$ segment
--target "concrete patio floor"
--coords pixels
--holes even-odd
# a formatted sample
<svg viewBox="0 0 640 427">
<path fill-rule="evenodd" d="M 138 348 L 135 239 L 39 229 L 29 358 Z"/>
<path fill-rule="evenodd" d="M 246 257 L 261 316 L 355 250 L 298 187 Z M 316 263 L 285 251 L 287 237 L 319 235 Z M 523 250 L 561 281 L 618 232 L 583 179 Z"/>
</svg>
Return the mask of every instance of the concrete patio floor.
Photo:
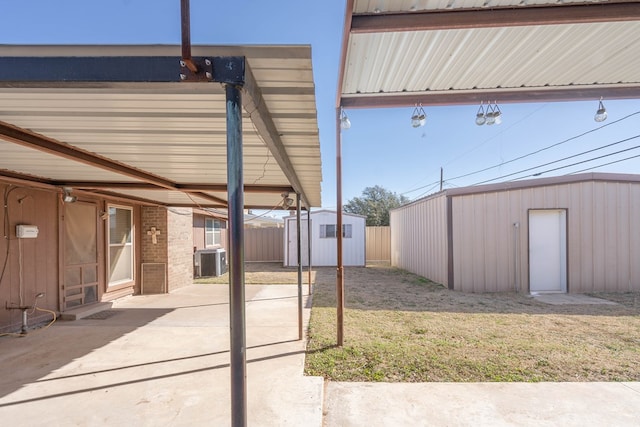
<svg viewBox="0 0 640 427">
<path fill-rule="evenodd" d="M 3 425 L 38 426 L 230 426 L 229 311 L 227 285 L 193 285 L 166 295 L 133 296 L 115 302 L 107 318 L 57 322 L 47 329 L 30 332 L 26 337 L 5 337 L 0 340 L 0 419 Z M 247 354 L 247 397 L 249 426 L 320 426 L 322 422 L 323 378 L 303 376 L 305 343 L 298 340 L 297 311 L 297 287 L 290 285 L 247 285 L 246 290 Z M 310 309 L 305 307 L 305 331 Z"/>
<path fill-rule="evenodd" d="M 49 328 L 32 331 L 25 337 L 0 337 L 0 419 L 3 425 L 40 426 L 230 426 L 229 322 L 228 289 L 223 285 L 193 285 L 166 295 L 135 296 L 116 301 L 106 317 L 57 322 Z M 640 426 L 640 383 L 351 383 L 329 382 L 325 385 L 322 378 L 303 376 L 305 342 L 298 341 L 297 312 L 297 287 L 293 285 L 247 285 L 246 289 L 248 425 L 253 426 L 562 426 Z M 306 330 L 310 313 L 305 295 L 304 324 Z"/>
</svg>

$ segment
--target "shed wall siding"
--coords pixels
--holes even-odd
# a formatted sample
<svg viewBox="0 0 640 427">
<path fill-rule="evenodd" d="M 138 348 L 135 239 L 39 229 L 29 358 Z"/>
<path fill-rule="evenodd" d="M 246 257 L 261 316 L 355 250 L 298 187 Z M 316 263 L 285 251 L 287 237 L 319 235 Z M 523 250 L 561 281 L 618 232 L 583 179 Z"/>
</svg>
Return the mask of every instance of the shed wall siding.
<svg viewBox="0 0 640 427">
<path fill-rule="evenodd" d="M 410 205 L 393 210 L 390 217 L 391 233 L 391 261 L 392 265 L 420 275 L 440 284 L 448 286 L 447 247 L 446 197 L 444 195 L 419 201 Z"/>
<path fill-rule="evenodd" d="M 528 241 L 528 209 L 567 209 L 568 225 L 568 291 L 574 293 L 610 291 L 640 291 L 640 226 L 637 220 L 640 216 L 640 183 L 590 181 L 497 192 L 454 196 L 453 201 L 453 238 L 455 290 L 474 292 L 513 291 L 529 292 Z"/>
<path fill-rule="evenodd" d="M 337 216 L 335 212 L 327 211 L 311 212 L 311 222 L 312 266 L 337 266 L 337 245 L 336 238 L 320 238 L 320 226 L 323 224 L 337 224 Z M 343 238 L 343 266 L 365 266 L 365 225 L 366 219 L 363 217 L 343 214 L 343 224 L 352 224 L 352 238 Z M 285 252 L 284 255 L 284 266 L 294 266 L 289 263 L 287 251 L 296 251 L 296 243 L 295 234 L 289 239 L 289 230 L 296 227 L 296 217 L 290 218 L 285 218 L 284 237 Z M 303 251 L 306 251 L 306 245 L 303 245 Z M 306 215 L 304 215 L 302 220 L 306 219 Z M 305 228 L 307 222 L 303 222 Z M 290 244 L 287 243 L 291 240 Z"/>
</svg>

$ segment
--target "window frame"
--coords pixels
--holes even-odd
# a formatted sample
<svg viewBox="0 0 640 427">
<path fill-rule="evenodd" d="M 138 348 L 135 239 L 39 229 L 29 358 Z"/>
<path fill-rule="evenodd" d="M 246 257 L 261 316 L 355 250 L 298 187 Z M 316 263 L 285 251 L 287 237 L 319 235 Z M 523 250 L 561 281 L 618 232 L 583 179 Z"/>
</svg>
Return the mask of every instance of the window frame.
<svg viewBox="0 0 640 427">
<path fill-rule="evenodd" d="M 107 288 L 111 289 L 131 283 L 135 280 L 135 250 L 134 241 L 135 237 L 134 222 L 134 207 L 114 204 L 107 204 L 107 211 L 109 215 L 106 228 L 107 264 L 107 281 L 106 279 Z M 125 210 L 130 212 L 130 217 L 128 233 L 129 233 L 127 241 L 123 243 L 111 243 L 111 222 L 112 218 L 111 213 L 111 209 L 120 210 Z M 129 256 L 128 258 L 130 271 L 130 277 L 113 281 L 111 278 L 113 273 L 111 261 L 112 255 L 111 253 L 112 249 L 117 247 L 128 248 Z"/>
</svg>

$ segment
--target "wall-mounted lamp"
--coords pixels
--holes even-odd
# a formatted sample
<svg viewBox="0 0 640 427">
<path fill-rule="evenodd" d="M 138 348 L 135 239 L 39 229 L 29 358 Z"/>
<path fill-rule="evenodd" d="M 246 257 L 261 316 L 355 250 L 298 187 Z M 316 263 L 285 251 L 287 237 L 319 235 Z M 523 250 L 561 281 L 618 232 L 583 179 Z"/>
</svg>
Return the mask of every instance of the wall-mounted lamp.
<svg viewBox="0 0 640 427">
<path fill-rule="evenodd" d="M 422 109 L 422 104 L 416 104 L 411 117 L 411 123 L 412 127 L 416 128 L 424 126 L 426 123 L 426 114 L 423 108 Z"/>
<path fill-rule="evenodd" d="M 341 110 L 340 125 L 341 129 L 344 130 L 350 129 L 351 125 L 351 123 L 345 111 L 343 110 Z"/>
<path fill-rule="evenodd" d="M 72 195 L 71 193 L 72 189 L 68 187 L 64 187 L 63 190 L 63 195 L 62 200 L 66 203 L 73 203 L 77 201 L 77 196 Z"/>
<path fill-rule="evenodd" d="M 282 205 L 284 209 L 286 209 L 292 206 L 294 202 L 294 200 L 293 199 L 289 197 L 289 193 L 287 192 L 285 192 L 280 195 L 283 197 Z"/>
<path fill-rule="evenodd" d="M 602 122 L 606 120 L 607 118 L 607 112 L 603 104 L 602 100 L 602 96 L 599 101 L 599 105 L 596 113 L 593 119 L 597 122 Z"/>
</svg>

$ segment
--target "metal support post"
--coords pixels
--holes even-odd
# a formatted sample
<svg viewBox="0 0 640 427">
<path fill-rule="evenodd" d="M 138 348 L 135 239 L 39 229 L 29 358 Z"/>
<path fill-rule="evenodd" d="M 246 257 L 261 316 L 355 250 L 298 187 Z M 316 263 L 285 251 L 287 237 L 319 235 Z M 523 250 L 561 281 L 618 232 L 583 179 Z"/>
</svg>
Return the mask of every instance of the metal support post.
<svg viewBox="0 0 640 427">
<path fill-rule="evenodd" d="M 231 380 L 231 406 L 232 426 L 237 427 L 247 425 L 246 384 L 245 291 L 244 286 L 244 215 L 242 131 L 242 109 L 241 94 L 239 86 L 229 83 L 224 86 L 226 90 L 227 138 L 227 161 L 229 240 L 230 247 L 229 256 L 230 327 L 230 358 Z"/>
<path fill-rule="evenodd" d="M 342 179 L 341 130 L 340 123 L 341 119 L 340 108 L 336 108 L 336 129 L 337 133 L 336 144 L 336 157 L 337 209 L 337 228 L 336 232 L 337 250 L 337 268 L 336 291 L 337 317 L 337 345 L 341 347 L 343 344 L 344 318 L 344 288 L 343 265 L 343 249 L 342 245 L 343 241 L 342 234 Z"/>
<path fill-rule="evenodd" d="M 298 269 L 297 273 L 298 293 L 298 322 L 299 340 L 303 340 L 303 317 L 302 294 L 302 269 L 301 230 L 301 203 L 300 194 L 296 192 L 296 207 L 297 245 L 297 255 Z"/>
<path fill-rule="evenodd" d="M 311 296 L 312 292 L 312 257 L 311 259 L 312 251 L 312 246 L 311 248 L 312 242 L 312 228 L 310 214 L 310 210 L 311 209 L 307 208 L 307 230 L 308 236 L 307 234 L 308 246 L 308 295 Z"/>
</svg>

